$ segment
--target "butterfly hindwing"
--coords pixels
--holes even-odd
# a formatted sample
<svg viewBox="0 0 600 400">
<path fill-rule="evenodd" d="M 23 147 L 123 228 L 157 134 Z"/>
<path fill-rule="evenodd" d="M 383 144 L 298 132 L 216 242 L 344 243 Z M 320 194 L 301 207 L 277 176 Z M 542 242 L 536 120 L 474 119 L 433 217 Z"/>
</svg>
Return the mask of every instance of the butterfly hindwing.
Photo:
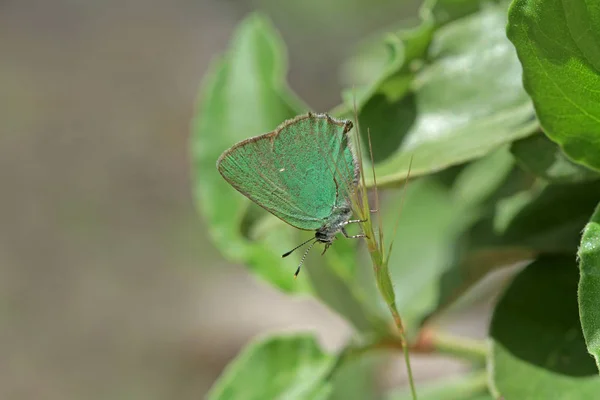
<svg viewBox="0 0 600 400">
<path fill-rule="evenodd" d="M 225 179 L 240 192 L 287 223 L 301 229 L 313 230 L 318 229 L 331 214 L 333 208 L 338 202 L 338 195 L 346 196 L 356 181 L 356 165 L 348 141 L 347 133 L 352 126 L 351 122 L 336 120 L 324 114 L 310 114 L 297 117 L 284 123 L 273 132 L 240 142 L 224 153 L 217 163 L 218 169 Z"/>
</svg>

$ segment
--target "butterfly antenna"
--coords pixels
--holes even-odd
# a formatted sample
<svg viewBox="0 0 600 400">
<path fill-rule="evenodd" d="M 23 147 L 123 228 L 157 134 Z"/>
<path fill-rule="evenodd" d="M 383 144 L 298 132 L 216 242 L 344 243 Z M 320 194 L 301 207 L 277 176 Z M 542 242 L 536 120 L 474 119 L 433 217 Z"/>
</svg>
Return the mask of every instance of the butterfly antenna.
<svg viewBox="0 0 600 400">
<path fill-rule="evenodd" d="M 309 242 L 316 239 L 313 237 L 302 243 L 291 250 L 282 255 L 282 258 L 284 258 L 288 256 L 294 251 L 303 246 Z"/>
<path fill-rule="evenodd" d="M 294 275 L 294 279 L 296 279 L 300 271 L 301 267 L 302 266 L 307 255 L 317 241 L 316 239 L 306 250 L 303 255 L 300 263 Z"/>
</svg>

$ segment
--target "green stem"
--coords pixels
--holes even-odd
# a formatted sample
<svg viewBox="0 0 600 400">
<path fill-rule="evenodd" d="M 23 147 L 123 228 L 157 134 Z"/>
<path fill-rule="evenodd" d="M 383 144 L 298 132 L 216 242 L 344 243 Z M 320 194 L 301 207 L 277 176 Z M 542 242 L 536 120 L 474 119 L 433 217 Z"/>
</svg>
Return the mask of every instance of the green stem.
<svg viewBox="0 0 600 400">
<path fill-rule="evenodd" d="M 410 356 L 403 323 L 396 306 L 394 289 L 391 280 L 390 273 L 388 267 L 389 256 L 385 258 L 385 250 L 381 225 L 381 215 L 377 212 L 379 219 L 378 235 L 376 235 L 372 222 L 371 215 L 371 209 L 365 186 L 365 175 L 362 169 L 362 157 L 360 149 L 360 140 L 358 141 L 359 155 L 359 164 L 361 168 L 362 188 L 359 192 L 354 203 L 355 212 L 364 221 L 361 225 L 366 236 L 367 247 L 370 254 L 378 289 L 389 309 L 398 332 L 398 336 L 404 355 L 411 392 L 413 400 L 417 400 L 417 395 L 410 360 Z M 380 204 L 378 199 L 375 172 L 373 167 L 372 171 L 375 190 L 375 207 L 378 211 Z M 369 150 L 372 162 L 373 156 L 369 132 Z M 358 131 L 358 119 L 356 116 L 356 125 Z M 355 117 L 357 114 L 355 103 Z"/>
<path fill-rule="evenodd" d="M 410 360 L 409 349 L 406 338 L 405 332 L 402 321 L 398 312 L 396 308 L 395 304 L 390 304 L 389 308 L 391 312 L 396 326 L 398 330 L 407 370 L 408 378 L 412 396 L 414 400 L 417 400 L 417 396 Z"/>
<path fill-rule="evenodd" d="M 487 344 L 485 340 L 479 340 L 461 337 L 443 333 L 436 332 L 431 338 L 434 351 L 444 354 L 455 356 L 459 358 L 465 359 L 481 363 L 485 363 L 488 352 Z"/>
<path fill-rule="evenodd" d="M 409 350 L 406 338 L 405 331 L 402 321 L 396 306 L 394 289 L 392 284 L 387 261 L 384 256 L 382 243 L 378 243 L 374 238 L 376 238 L 370 218 L 363 226 L 364 231 L 369 233 L 367 240 L 368 247 L 370 252 L 378 289 L 392 315 L 394 322 L 398 332 L 398 336 L 404 355 L 405 362 L 407 370 L 408 378 L 413 400 L 417 400 L 417 396 L 410 360 Z"/>
<path fill-rule="evenodd" d="M 383 252 L 381 250 L 372 254 L 376 256 L 371 258 L 374 265 L 377 284 L 378 288 L 388 307 L 392 316 L 397 329 L 400 342 L 404 355 L 410 387 L 413 399 L 417 400 L 417 395 L 414 383 L 412 370 L 410 362 L 409 349 L 402 320 L 396 306 L 395 298 L 395 294 L 391 280 L 387 262 L 382 255 Z"/>
</svg>

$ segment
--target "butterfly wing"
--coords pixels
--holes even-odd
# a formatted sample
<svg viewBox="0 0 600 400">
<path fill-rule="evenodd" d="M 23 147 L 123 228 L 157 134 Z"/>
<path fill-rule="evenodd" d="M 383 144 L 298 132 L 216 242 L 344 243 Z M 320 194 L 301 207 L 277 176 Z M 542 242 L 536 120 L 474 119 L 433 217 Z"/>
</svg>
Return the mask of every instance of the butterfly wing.
<svg viewBox="0 0 600 400">
<path fill-rule="evenodd" d="M 273 132 L 240 142 L 224 153 L 217 162 L 218 170 L 228 182 L 243 194 L 284 221 L 300 229 L 313 230 L 320 228 L 332 212 L 337 200 L 340 184 L 347 188 L 348 177 L 356 174 L 353 156 L 348 144 L 347 133 L 353 125 L 348 121 L 340 121 L 323 114 L 307 114 L 285 122 Z"/>
<path fill-rule="evenodd" d="M 336 182 L 338 182 L 338 195 L 336 201 L 336 206 L 341 207 L 349 204 L 353 195 L 359 179 L 359 168 L 353 151 L 350 144 L 348 142 L 349 138 L 346 136 L 340 150 L 340 156 L 337 162 L 335 173 Z"/>
</svg>

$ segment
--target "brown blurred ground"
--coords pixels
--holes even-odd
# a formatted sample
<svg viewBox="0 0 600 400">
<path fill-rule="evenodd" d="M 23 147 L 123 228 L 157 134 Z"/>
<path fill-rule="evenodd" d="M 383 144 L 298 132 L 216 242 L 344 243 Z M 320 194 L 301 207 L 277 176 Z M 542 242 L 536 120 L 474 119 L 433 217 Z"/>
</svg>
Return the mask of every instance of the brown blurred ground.
<svg viewBox="0 0 600 400">
<path fill-rule="evenodd" d="M 378 0 L 379 8 L 365 7 L 365 1 L 336 2 L 321 11 L 314 29 L 306 29 L 317 3 L 312 1 L 290 10 L 276 1 L 136 0 L 80 0 L 36 1 L 0 0 L 0 275 L 0 399 L 200 399 L 225 364 L 252 334 L 271 328 L 293 329 L 302 327 L 316 329 L 327 346 L 333 346 L 349 334 L 345 322 L 313 302 L 288 299 L 247 275 L 242 267 L 227 265 L 212 247 L 195 212 L 190 193 L 187 143 L 197 88 L 212 56 L 224 50 L 234 24 L 252 9 L 265 8 L 282 30 L 292 60 L 291 84 L 314 109 L 324 111 L 339 102 L 338 66 L 357 40 L 383 24 L 403 18 L 402 7 L 414 13 L 414 4 L 398 6 L 394 1 Z"/>
</svg>

